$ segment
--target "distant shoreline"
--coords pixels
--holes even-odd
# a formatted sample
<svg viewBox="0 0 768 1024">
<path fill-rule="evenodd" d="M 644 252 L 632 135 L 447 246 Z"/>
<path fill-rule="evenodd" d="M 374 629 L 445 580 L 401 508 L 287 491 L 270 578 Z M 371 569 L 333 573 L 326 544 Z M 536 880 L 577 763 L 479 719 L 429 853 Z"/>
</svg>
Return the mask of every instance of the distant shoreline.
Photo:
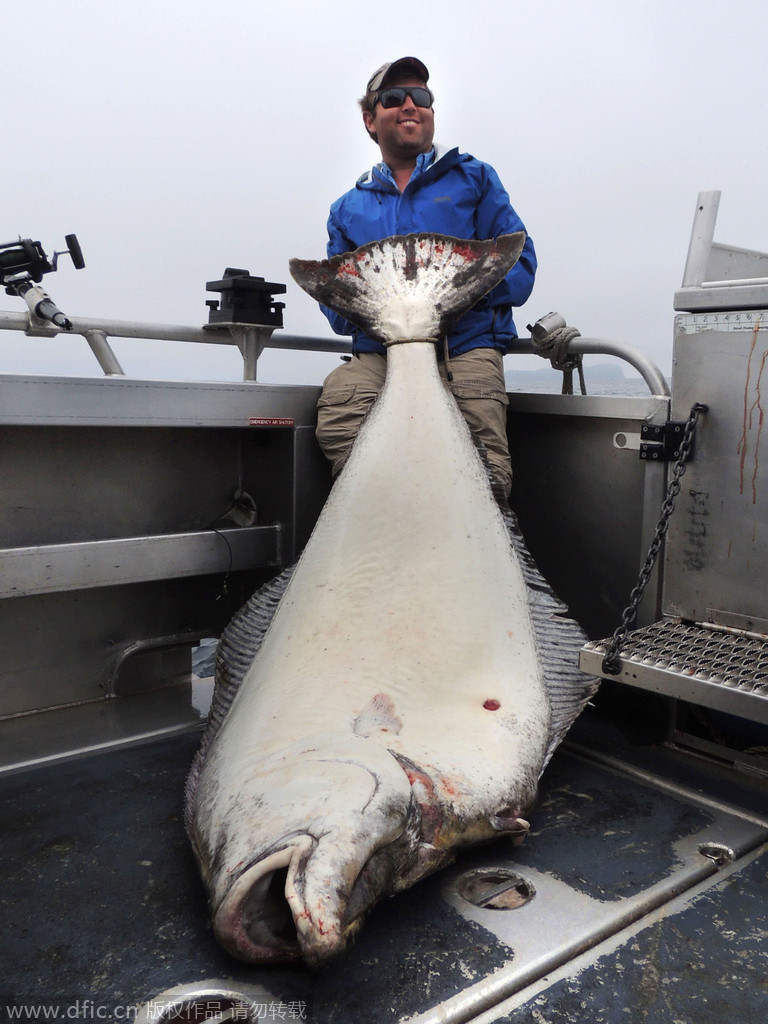
<svg viewBox="0 0 768 1024">
<path fill-rule="evenodd" d="M 634 372 L 625 374 L 622 366 L 614 363 L 584 364 L 584 375 L 587 394 L 602 395 L 644 396 L 650 393 L 648 386 L 642 376 Z M 548 366 L 529 370 L 505 370 L 505 380 L 506 390 L 510 393 L 561 393 L 563 373 Z M 574 393 L 580 393 L 578 374 L 574 373 L 573 382 Z"/>
<path fill-rule="evenodd" d="M 541 368 L 526 370 L 515 370 L 505 369 L 505 380 L 508 387 L 512 384 L 546 383 L 561 377 L 561 371 L 554 369 L 550 366 L 542 366 Z M 584 369 L 585 377 L 590 380 L 604 382 L 604 381 L 617 382 L 635 379 L 635 373 L 628 378 L 621 366 L 615 363 L 602 363 L 595 365 L 586 365 Z"/>
</svg>

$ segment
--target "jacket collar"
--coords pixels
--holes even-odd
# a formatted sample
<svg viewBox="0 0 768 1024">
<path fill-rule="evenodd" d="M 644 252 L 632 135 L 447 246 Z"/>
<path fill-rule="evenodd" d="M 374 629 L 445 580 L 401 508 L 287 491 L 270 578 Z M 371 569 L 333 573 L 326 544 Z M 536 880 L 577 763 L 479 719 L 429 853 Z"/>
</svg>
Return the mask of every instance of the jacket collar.
<svg viewBox="0 0 768 1024">
<path fill-rule="evenodd" d="M 450 149 L 439 144 L 435 144 L 429 153 L 420 154 L 418 158 L 414 177 L 421 177 L 428 172 L 439 173 L 458 162 L 463 158 L 456 146 Z M 357 187 L 382 188 L 389 190 L 396 188 L 390 169 L 383 162 L 379 162 L 370 170 L 364 173 L 356 182 Z"/>
</svg>

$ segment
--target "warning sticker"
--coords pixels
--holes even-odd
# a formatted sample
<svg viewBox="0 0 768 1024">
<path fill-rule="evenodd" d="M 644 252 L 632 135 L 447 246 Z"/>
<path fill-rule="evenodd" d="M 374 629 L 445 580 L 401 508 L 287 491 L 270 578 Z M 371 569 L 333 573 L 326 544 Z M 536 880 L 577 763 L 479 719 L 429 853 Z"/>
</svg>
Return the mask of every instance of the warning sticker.
<svg viewBox="0 0 768 1024">
<path fill-rule="evenodd" d="M 295 424 L 295 418 L 279 417 L 249 417 L 249 426 L 287 427 L 293 427 Z"/>
</svg>

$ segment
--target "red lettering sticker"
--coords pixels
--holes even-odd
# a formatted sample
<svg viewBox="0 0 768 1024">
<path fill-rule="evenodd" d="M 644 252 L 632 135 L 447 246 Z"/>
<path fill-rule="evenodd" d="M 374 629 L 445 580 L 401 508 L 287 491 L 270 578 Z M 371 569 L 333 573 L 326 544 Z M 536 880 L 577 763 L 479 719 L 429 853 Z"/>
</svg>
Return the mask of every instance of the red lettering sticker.
<svg viewBox="0 0 768 1024">
<path fill-rule="evenodd" d="M 295 419 L 284 417 L 249 417 L 249 426 L 289 427 L 295 426 Z"/>
</svg>

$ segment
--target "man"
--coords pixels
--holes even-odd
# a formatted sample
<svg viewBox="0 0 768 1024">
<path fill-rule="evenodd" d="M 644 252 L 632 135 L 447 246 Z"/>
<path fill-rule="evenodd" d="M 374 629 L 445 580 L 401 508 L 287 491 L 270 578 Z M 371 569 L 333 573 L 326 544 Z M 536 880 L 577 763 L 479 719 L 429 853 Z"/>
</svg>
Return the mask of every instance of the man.
<svg viewBox="0 0 768 1024">
<path fill-rule="evenodd" d="M 493 168 L 465 153 L 433 146 L 434 125 L 433 96 L 427 85 L 429 74 L 424 64 L 412 56 L 383 65 L 374 73 L 360 102 L 365 128 L 380 148 L 382 160 L 331 207 L 328 223 L 328 257 L 353 250 L 362 244 L 400 233 L 435 232 L 463 238 L 487 239 L 525 229 Z M 527 238 L 521 257 L 504 281 L 464 315 L 447 339 L 448 360 L 439 346 L 440 373 L 449 385 L 473 434 L 484 443 L 494 476 L 508 494 L 513 480 L 506 433 L 506 395 L 502 358 L 516 332 L 510 308 L 524 304 L 532 290 L 537 263 L 533 243 Z M 352 336 L 354 356 L 327 376 L 318 406 L 317 438 L 336 475 L 346 460 L 363 417 L 383 386 L 386 369 L 385 348 L 335 312 L 322 307 L 336 333 Z"/>
</svg>

